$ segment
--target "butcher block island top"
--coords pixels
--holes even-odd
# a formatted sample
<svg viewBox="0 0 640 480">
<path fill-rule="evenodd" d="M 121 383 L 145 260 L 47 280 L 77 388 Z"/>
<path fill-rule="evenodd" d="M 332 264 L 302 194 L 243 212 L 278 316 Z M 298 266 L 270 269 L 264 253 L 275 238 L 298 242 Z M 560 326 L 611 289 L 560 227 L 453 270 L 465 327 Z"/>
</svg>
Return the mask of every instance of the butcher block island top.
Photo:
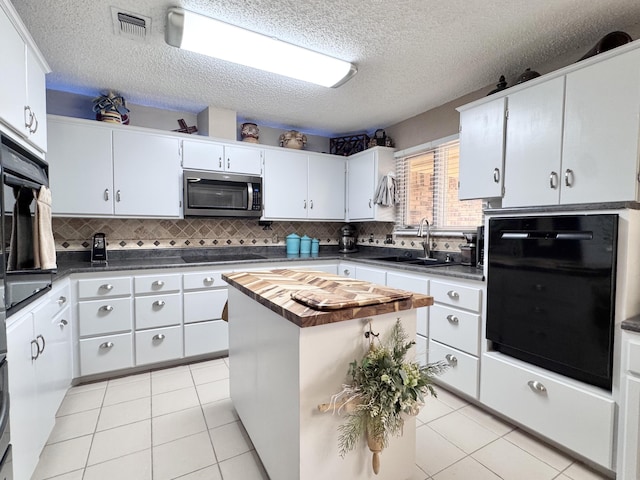
<svg viewBox="0 0 640 480">
<path fill-rule="evenodd" d="M 425 295 L 387 287 L 319 271 L 279 269 L 270 270 L 228 273 L 222 275 L 223 280 L 282 317 L 303 328 L 413 309 L 433 305 L 433 297 Z"/>
</svg>

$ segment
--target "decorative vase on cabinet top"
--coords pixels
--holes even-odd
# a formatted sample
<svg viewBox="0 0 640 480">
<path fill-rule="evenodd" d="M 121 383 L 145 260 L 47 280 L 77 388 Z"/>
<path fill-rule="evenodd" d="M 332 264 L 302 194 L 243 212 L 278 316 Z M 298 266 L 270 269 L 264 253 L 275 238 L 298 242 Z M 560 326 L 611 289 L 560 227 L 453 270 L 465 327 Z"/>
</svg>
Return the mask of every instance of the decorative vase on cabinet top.
<svg viewBox="0 0 640 480">
<path fill-rule="evenodd" d="M 279 140 L 281 146 L 286 148 L 299 149 L 303 149 L 307 142 L 307 136 L 295 130 L 290 130 L 280 135 Z"/>
</svg>

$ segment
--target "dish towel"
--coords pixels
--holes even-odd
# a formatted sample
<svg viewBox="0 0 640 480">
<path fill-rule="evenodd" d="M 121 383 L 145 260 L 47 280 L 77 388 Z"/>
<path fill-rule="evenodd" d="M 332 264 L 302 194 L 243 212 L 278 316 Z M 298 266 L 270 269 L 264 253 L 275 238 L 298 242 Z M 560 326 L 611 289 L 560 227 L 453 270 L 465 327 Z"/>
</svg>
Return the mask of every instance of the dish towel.
<svg viewBox="0 0 640 480">
<path fill-rule="evenodd" d="M 52 229 L 51 202 L 51 190 L 45 186 L 41 186 L 39 192 L 34 189 L 33 194 L 36 199 L 36 205 L 33 223 L 34 237 L 34 260 L 35 268 L 39 268 L 45 270 L 52 270 L 57 268 L 55 244 Z"/>
<path fill-rule="evenodd" d="M 394 174 L 390 172 L 386 175 L 382 177 L 378 185 L 374 199 L 375 203 L 384 206 L 394 206 L 397 202 L 398 198 L 396 186 L 396 182 Z"/>
<path fill-rule="evenodd" d="M 34 198 L 32 190 L 27 188 L 19 187 L 14 188 L 15 203 L 13 207 L 8 261 L 7 262 L 7 271 L 32 269 L 34 266 L 33 225 L 31 215 L 30 206 Z"/>
</svg>

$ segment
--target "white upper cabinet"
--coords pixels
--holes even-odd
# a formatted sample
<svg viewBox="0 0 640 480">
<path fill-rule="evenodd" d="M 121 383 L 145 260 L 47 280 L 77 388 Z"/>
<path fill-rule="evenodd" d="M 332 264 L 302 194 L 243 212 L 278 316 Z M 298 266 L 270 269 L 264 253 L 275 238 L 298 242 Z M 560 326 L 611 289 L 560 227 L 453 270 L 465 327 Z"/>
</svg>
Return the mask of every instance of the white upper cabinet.
<svg viewBox="0 0 640 480">
<path fill-rule="evenodd" d="M 485 198 L 497 198 L 502 197 L 504 173 L 504 155 L 506 99 L 502 97 L 467 109 L 460 109 L 460 153 L 459 200 Z"/>
<path fill-rule="evenodd" d="M 51 189 L 57 193 L 53 197 L 52 211 L 54 215 L 85 216 L 165 217 L 177 217 L 181 216 L 180 159 L 179 139 L 175 137 L 130 130 L 125 127 L 113 127 L 106 123 L 56 117 L 50 117 L 49 126 L 51 140 L 48 155 Z"/>
<path fill-rule="evenodd" d="M 264 191 L 264 219 L 309 219 L 344 220 L 345 161 L 344 157 L 295 151 L 277 150 L 267 150 L 265 156 Z"/>
<path fill-rule="evenodd" d="M 347 202 L 348 208 L 347 215 L 349 221 L 367 221 L 367 220 L 392 222 L 395 218 L 395 208 L 391 206 L 383 206 L 375 204 L 374 196 L 379 183 L 384 176 L 395 171 L 395 162 L 392 149 L 383 147 L 376 147 L 350 156 L 347 161 L 348 168 L 347 181 Z"/>
<path fill-rule="evenodd" d="M 42 152 L 47 151 L 46 99 L 45 76 L 50 70 L 42 58 L 22 24 L 10 3 L 0 1 L 0 43 L 2 47 L 2 55 L 0 59 L 3 87 L 0 91 L 0 120 L 7 126 Z"/>
<path fill-rule="evenodd" d="M 561 203 L 566 204 L 593 202 L 632 201 L 637 199 L 638 179 L 638 144 L 640 129 L 640 49 L 635 49 L 568 74 L 566 78 L 566 90 L 563 146 Z"/>
<path fill-rule="evenodd" d="M 260 176 L 262 173 L 262 149 L 257 147 L 227 145 L 208 140 L 194 139 L 186 139 L 182 141 L 182 162 L 183 168 L 254 175 Z"/>
<path fill-rule="evenodd" d="M 527 89 L 521 90 L 508 97 L 508 115 L 506 141 L 503 207 L 535 205 L 553 205 L 559 203 L 561 186 L 561 160 L 564 88 L 564 77 L 559 77 Z"/>
</svg>

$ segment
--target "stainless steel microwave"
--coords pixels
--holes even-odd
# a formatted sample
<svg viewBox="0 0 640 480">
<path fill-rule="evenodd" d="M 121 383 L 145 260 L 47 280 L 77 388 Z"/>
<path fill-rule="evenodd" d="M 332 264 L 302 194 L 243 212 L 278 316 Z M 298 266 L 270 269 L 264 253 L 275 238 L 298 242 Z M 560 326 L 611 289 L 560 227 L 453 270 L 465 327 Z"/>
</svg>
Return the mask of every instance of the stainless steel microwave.
<svg viewBox="0 0 640 480">
<path fill-rule="evenodd" d="M 183 170 L 184 216 L 226 217 L 262 217 L 262 177 L 194 170 Z"/>
</svg>

